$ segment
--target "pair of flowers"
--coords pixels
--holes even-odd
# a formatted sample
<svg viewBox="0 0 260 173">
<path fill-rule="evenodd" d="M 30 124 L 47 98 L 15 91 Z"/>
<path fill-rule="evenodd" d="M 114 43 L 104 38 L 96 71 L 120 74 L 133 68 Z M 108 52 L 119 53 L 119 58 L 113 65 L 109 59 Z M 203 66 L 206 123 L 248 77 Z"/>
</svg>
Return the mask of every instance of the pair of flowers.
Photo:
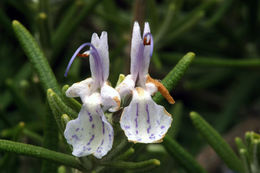
<svg viewBox="0 0 260 173">
<path fill-rule="evenodd" d="M 74 84 L 67 90 L 66 95 L 69 97 L 80 97 L 83 103 L 77 119 L 68 122 L 64 133 L 67 142 L 73 146 L 73 155 L 80 157 L 92 154 L 98 158 L 102 158 L 112 147 L 114 135 L 112 126 L 107 120 L 103 111 L 115 112 L 119 110 L 121 102 L 127 98 L 132 97 L 130 104 L 124 108 L 120 121 L 120 125 L 129 141 L 144 143 L 153 143 L 160 142 L 172 123 L 172 116 L 161 106 L 156 104 L 151 97 L 155 92 L 160 91 L 170 103 L 174 104 L 174 101 L 165 87 L 159 82 L 151 78 L 148 73 L 149 65 L 153 50 L 153 40 L 150 31 L 149 25 L 146 21 L 142 39 L 139 25 L 136 21 L 133 28 L 131 48 L 131 72 L 115 89 L 111 87 L 107 81 L 109 74 L 109 60 L 108 49 L 107 32 L 102 32 L 100 39 L 95 32 L 92 36 L 91 43 L 85 43 L 78 48 L 71 59 L 66 70 L 65 77 L 72 63 L 77 56 L 89 56 L 91 73 L 92 77 Z M 89 46 L 90 50 L 80 54 L 79 53 L 85 46 Z"/>
</svg>

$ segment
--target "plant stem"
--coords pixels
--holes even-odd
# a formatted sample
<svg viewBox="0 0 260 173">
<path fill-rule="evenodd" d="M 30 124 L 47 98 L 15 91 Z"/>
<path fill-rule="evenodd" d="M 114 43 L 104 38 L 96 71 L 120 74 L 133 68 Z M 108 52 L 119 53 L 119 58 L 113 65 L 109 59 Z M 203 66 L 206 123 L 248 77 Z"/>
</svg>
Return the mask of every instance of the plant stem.
<svg viewBox="0 0 260 173">
<path fill-rule="evenodd" d="M 256 67 L 260 67 L 260 59 L 233 59 L 213 57 L 197 56 L 196 55 L 196 59 L 193 62 L 194 65 L 204 66 L 211 67 L 224 67 L 241 68 Z M 163 53 L 160 53 L 160 58 L 164 61 L 168 63 L 175 63 L 180 60 L 180 57 L 182 57 L 182 54 Z"/>
<path fill-rule="evenodd" d="M 206 173 L 206 169 L 205 171 L 194 158 L 181 146 L 173 139 L 166 135 L 164 139 L 163 144 L 165 148 L 169 153 L 169 154 L 177 160 L 180 164 L 184 166 L 184 167 L 188 172 L 195 173 Z"/>
<path fill-rule="evenodd" d="M 44 159 L 57 163 L 69 166 L 80 170 L 84 170 L 80 162 L 76 157 L 62 153 L 61 153 L 40 147 L 22 143 L 5 140 L 0 139 L 0 150 L 8 152 L 12 152 L 18 154 L 35 157 L 37 158 Z"/>
<path fill-rule="evenodd" d="M 193 123 L 196 128 L 204 138 L 213 148 L 216 152 L 226 164 L 228 167 L 234 170 L 238 171 L 242 173 L 243 171 L 242 163 L 241 161 L 234 152 L 231 148 L 225 141 L 218 132 L 205 121 L 199 114 L 195 112 L 191 112 L 190 115 L 190 117 Z"/>
<path fill-rule="evenodd" d="M 183 56 L 183 57 L 178 63 L 167 75 L 162 81 L 162 84 L 170 91 L 174 88 L 175 88 L 177 84 L 184 74 L 193 60 L 195 56 L 195 54 L 191 52 L 190 52 Z M 153 98 L 157 103 L 161 102 L 163 98 L 161 94 L 160 93 L 156 93 L 156 94 Z"/>
</svg>

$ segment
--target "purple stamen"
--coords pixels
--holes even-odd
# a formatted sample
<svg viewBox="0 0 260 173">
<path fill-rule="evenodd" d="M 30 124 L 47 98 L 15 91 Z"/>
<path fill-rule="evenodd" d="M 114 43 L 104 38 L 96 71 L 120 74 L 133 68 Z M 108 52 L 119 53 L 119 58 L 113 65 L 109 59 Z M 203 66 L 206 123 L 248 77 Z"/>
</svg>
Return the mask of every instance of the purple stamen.
<svg viewBox="0 0 260 173">
<path fill-rule="evenodd" d="M 73 62 L 79 53 L 84 47 L 88 46 L 92 48 L 90 51 L 90 53 L 94 58 L 94 60 L 97 72 L 98 79 L 100 79 L 101 77 L 102 83 L 104 79 L 102 69 L 102 64 L 101 59 L 97 50 L 94 45 L 88 42 L 89 43 L 85 43 L 80 46 L 75 52 L 71 58 L 66 69 L 64 76 L 67 77 L 68 72 Z"/>
<path fill-rule="evenodd" d="M 150 47 L 151 45 L 150 52 L 150 57 L 152 57 L 153 51 L 153 46 L 154 46 L 153 42 L 153 38 L 151 33 L 149 32 L 144 34 L 143 39 L 148 37 L 147 36 L 151 37 L 150 38 L 149 42 L 150 40 Z"/>
</svg>

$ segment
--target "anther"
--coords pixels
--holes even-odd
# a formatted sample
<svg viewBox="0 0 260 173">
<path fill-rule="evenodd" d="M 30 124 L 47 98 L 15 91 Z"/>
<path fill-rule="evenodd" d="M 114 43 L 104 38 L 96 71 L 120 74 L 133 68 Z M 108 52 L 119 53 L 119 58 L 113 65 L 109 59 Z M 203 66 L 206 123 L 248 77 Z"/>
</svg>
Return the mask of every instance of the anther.
<svg viewBox="0 0 260 173">
<path fill-rule="evenodd" d="M 152 57 L 153 51 L 153 38 L 151 33 L 149 32 L 145 34 L 144 33 L 143 40 L 143 44 L 146 45 L 150 45 L 150 57 Z M 149 35 L 149 42 L 148 40 L 147 36 L 148 37 Z"/>
<path fill-rule="evenodd" d="M 77 56 L 80 57 L 84 58 L 89 57 L 89 54 L 82 54 L 78 53 Z"/>
<path fill-rule="evenodd" d="M 151 45 L 151 39 L 149 39 L 149 42 L 147 38 L 148 37 L 144 37 L 143 42 L 144 45 Z"/>
</svg>

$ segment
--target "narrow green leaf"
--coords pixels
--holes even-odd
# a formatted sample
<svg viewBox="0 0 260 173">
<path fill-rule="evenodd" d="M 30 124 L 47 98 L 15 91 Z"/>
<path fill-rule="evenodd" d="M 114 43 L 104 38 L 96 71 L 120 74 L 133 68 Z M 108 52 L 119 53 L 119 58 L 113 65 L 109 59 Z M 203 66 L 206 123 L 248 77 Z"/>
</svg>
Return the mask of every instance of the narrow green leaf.
<svg viewBox="0 0 260 173">
<path fill-rule="evenodd" d="M 216 152 L 226 164 L 228 167 L 234 170 L 238 171 L 242 173 L 243 171 L 242 163 L 241 161 L 234 152 L 231 148 L 216 130 L 207 123 L 199 114 L 195 112 L 191 112 L 190 115 L 190 117 L 193 123 L 196 128 L 207 141 L 214 149 Z"/>
<path fill-rule="evenodd" d="M 50 59 L 50 53 L 51 41 L 50 38 L 51 40 L 50 32 L 51 34 L 50 25 L 50 16 L 51 18 L 50 11 L 50 1 L 48 0 L 39 0 L 38 3 L 37 25 L 38 29 L 39 30 L 41 47 L 42 47 L 48 59 L 49 57 Z"/>
<path fill-rule="evenodd" d="M 46 90 L 49 88 L 53 89 L 58 95 L 61 95 L 61 92 L 55 77 L 43 53 L 40 49 L 37 43 L 33 37 L 29 32 L 22 24 L 15 20 L 14 20 L 12 24 L 13 28 L 18 39 L 25 53 L 30 60 L 36 70 L 44 89 Z"/>
<path fill-rule="evenodd" d="M 159 23 L 159 19 L 158 6 L 156 0 L 148 0 L 147 3 L 147 7 L 146 7 L 149 14 L 149 19 L 151 20 L 148 22 L 154 24 L 151 26 L 151 30 L 153 31 L 157 31 L 158 29 L 159 24 L 157 23 Z"/>
<path fill-rule="evenodd" d="M 58 54 L 64 43 L 63 43 L 68 36 L 69 36 L 72 29 L 71 28 L 72 23 L 71 23 L 75 17 L 77 13 L 82 6 L 84 4 L 82 0 L 75 0 L 73 4 L 68 7 L 70 8 L 66 11 L 65 12 L 58 27 L 54 32 L 52 36 L 52 40 L 51 41 L 55 52 L 52 54 Z"/>
<path fill-rule="evenodd" d="M 43 142 L 43 140 L 42 136 L 41 136 L 38 134 L 26 128 L 23 129 L 23 134 L 27 137 L 33 140 L 34 141 L 39 143 L 40 144 L 44 143 Z"/>
<path fill-rule="evenodd" d="M 67 171 L 66 172 L 66 167 L 65 166 L 61 166 L 59 167 L 57 172 L 60 173 L 66 173 Z"/>
<path fill-rule="evenodd" d="M 259 79 L 259 78 L 258 74 L 252 73 L 247 73 L 245 74 L 241 74 L 238 79 L 233 86 L 230 87 L 230 93 L 226 102 L 223 107 L 222 111 L 219 113 L 218 118 L 214 121 L 215 125 L 214 126 L 220 133 L 226 130 L 236 117 L 236 116 L 239 112 L 240 108 L 246 101 L 254 91 L 254 87 Z"/>
<path fill-rule="evenodd" d="M 132 148 L 130 148 L 125 152 L 117 157 L 116 156 L 116 160 L 124 160 L 130 157 L 134 152 L 135 151 L 134 148 L 130 147 Z"/>
<path fill-rule="evenodd" d="M 218 8 L 217 7 L 217 11 L 214 13 L 213 13 L 214 15 L 210 18 L 208 20 L 205 24 L 206 27 L 211 27 L 215 25 L 218 21 L 222 19 L 225 14 L 227 13 L 230 8 L 231 6 L 232 8 L 232 2 L 233 4 L 234 0 L 225 0 L 227 1 L 222 1 Z"/>
<path fill-rule="evenodd" d="M 187 23 L 191 23 L 190 22 L 194 16 L 198 15 L 201 11 L 205 11 L 217 2 L 217 0 L 208 0 L 206 1 L 205 1 L 195 8 L 185 16 L 182 20 L 175 22 L 174 26 L 177 28 L 177 27 L 181 27 Z"/>
<path fill-rule="evenodd" d="M 61 117 L 61 121 L 62 129 L 65 129 L 66 128 L 66 124 L 71 120 L 69 116 L 67 114 L 63 114 Z"/>
<path fill-rule="evenodd" d="M 52 99 L 53 102 L 50 103 L 60 112 L 60 115 L 64 114 L 64 113 L 69 115 L 71 119 L 75 119 L 77 117 L 78 113 L 66 105 L 62 100 L 52 89 L 48 89 L 47 92 L 47 96 Z"/>
<path fill-rule="evenodd" d="M 61 112 L 60 112 L 57 104 L 53 98 L 52 96 L 51 98 L 51 92 L 48 92 L 49 90 L 47 92 L 47 98 L 50 108 L 52 112 L 52 114 L 55 120 L 59 130 L 61 134 L 62 134 L 64 130 L 61 119 L 61 114 L 62 116 Z"/>
<path fill-rule="evenodd" d="M 246 173 L 252 173 L 250 167 L 250 165 L 248 159 L 248 152 L 244 149 L 240 149 L 239 152 L 240 156 L 242 160 L 245 172 Z"/>
<path fill-rule="evenodd" d="M 152 60 L 151 58 L 153 64 L 154 64 L 156 69 L 159 70 L 163 69 L 162 68 L 162 63 L 160 58 L 159 57 L 158 53 L 154 53 L 153 56 Z"/>
<path fill-rule="evenodd" d="M 201 90 L 207 88 L 213 87 L 224 82 L 234 76 L 234 71 L 228 68 L 223 69 L 223 68 L 221 69 L 217 69 L 212 72 L 201 75 L 200 78 L 198 78 L 190 80 L 185 81 L 184 84 L 183 83 L 185 89 L 190 90 Z"/>
<path fill-rule="evenodd" d="M 6 82 L 6 84 L 12 95 L 12 97 L 14 101 L 14 102 L 17 106 L 21 112 L 24 116 L 25 117 L 29 119 L 28 114 L 28 112 L 32 112 L 32 110 L 30 106 L 26 100 L 25 97 L 24 92 L 23 94 L 19 88 L 18 88 L 16 83 L 11 79 L 7 79 Z"/>
<path fill-rule="evenodd" d="M 61 22 L 61 23 L 58 27 L 54 33 L 52 37 L 52 44 L 54 48 L 53 56 L 56 57 L 60 52 L 65 44 L 68 40 L 68 38 L 75 30 L 85 18 L 94 8 L 97 4 L 101 2 L 101 0 L 92 0 L 85 3 L 85 1 L 80 0 L 76 0 L 69 10 L 67 14 L 66 12 L 64 19 Z"/>
<path fill-rule="evenodd" d="M 177 135 L 180 129 L 182 119 L 183 111 L 183 106 L 182 102 L 176 102 L 174 105 L 172 110 L 171 111 L 171 112 L 174 117 L 174 121 L 173 121 L 171 126 L 168 132 L 167 131 L 168 136 L 173 137 L 171 138 L 175 138 Z"/>
<path fill-rule="evenodd" d="M 195 56 L 195 54 L 191 52 L 190 52 L 185 55 L 184 56 L 178 63 L 167 75 L 162 81 L 162 84 L 170 91 L 174 88 L 175 88 L 177 84 L 186 71 L 189 66 L 193 60 Z M 163 98 L 161 94 L 159 93 L 157 93 L 153 98 L 157 103 L 161 102 Z"/>
<path fill-rule="evenodd" d="M 162 24 L 159 26 L 161 26 L 154 38 L 154 42 L 156 46 L 158 42 L 159 44 L 160 42 L 170 28 L 169 27 L 171 23 L 172 19 L 173 20 L 175 16 L 175 10 L 176 6 L 174 2 L 176 2 L 175 0 L 173 3 L 169 4 L 168 10 L 164 20 Z"/>
<path fill-rule="evenodd" d="M 55 119 L 61 134 L 63 134 L 64 131 L 66 126 L 64 124 L 63 120 L 61 119 L 63 114 L 66 114 L 70 116 L 69 119 L 73 119 L 77 117 L 77 113 L 65 104 L 60 98 L 52 89 L 48 89 L 47 92 L 47 99 L 50 107 L 52 111 L 52 113 Z"/>
<path fill-rule="evenodd" d="M 160 44 L 158 44 L 157 49 L 158 49 L 164 46 L 165 45 L 166 45 L 173 42 L 173 41 L 177 39 L 176 38 L 180 36 L 189 30 L 193 28 L 192 27 L 196 25 L 200 19 L 204 17 L 205 14 L 204 11 L 200 11 L 190 18 L 190 20 L 183 24 L 172 32 L 168 34 L 166 38 L 165 38 L 163 42 L 160 42 Z"/>
<path fill-rule="evenodd" d="M 138 169 L 145 170 L 151 169 L 160 165 L 160 161 L 156 159 L 152 159 L 148 160 L 139 162 L 131 162 L 119 161 L 103 162 L 100 163 L 101 165 L 109 167 L 123 169 L 134 170 Z"/>
<path fill-rule="evenodd" d="M 163 144 L 165 148 L 173 158 L 175 158 L 188 172 L 193 173 L 206 173 L 206 169 L 205 171 L 198 162 L 194 159 L 192 155 L 191 155 L 181 146 L 173 139 L 166 135 L 164 139 Z"/>
<path fill-rule="evenodd" d="M 133 146 L 133 143 L 129 143 L 125 138 L 121 139 L 123 138 L 119 139 L 115 139 L 114 144 L 114 146 L 110 152 L 105 156 L 103 160 L 111 160 L 119 155 L 120 155 L 130 148 L 131 147 Z M 115 143 L 117 142 L 118 142 L 116 146 Z M 119 142 L 117 141 L 120 140 Z"/>
<path fill-rule="evenodd" d="M 42 47 L 45 51 L 45 53 L 48 53 L 48 49 L 46 49 L 50 47 L 50 32 L 48 24 L 48 18 L 49 16 L 44 12 L 39 12 L 37 18 L 37 24 L 40 36 L 40 42 Z M 48 54 L 47 57 L 49 57 Z"/>
<path fill-rule="evenodd" d="M 200 56 L 196 56 L 196 59 L 194 59 L 193 64 L 194 65 L 212 67 L 224 67 L 241 68 L 256 67 L 260 67 L 260 59 L 246 58 L 248 59 L 233 59 L 222 57 L 210 57 Z M 182 56 L 182 54 L 174 53 L 160 53 L 160 55 L 161 59 L 170 64 L 172 64 L 180 60 L 180 56 Z"/>
<path fill-rule="evenodd" d="M 254 139 L 252 142 L 253 147 L 252 158 L 253 156 L 253 161 L 251 165 L 252 172 L 255 173 L 259 173 L 260 168 L 259 163 L 260 162 L 259 153 L 260 151 L 259 150 L 260 140 L 258 139 Z"/>
<path fill-rule="evenodd" d="M 14 153 L 5 153 L 2 158 L 0 162 L 0 170 L 4 169 L 5 170 L 8 172 L 12 172 L 12 165 L 15 164 L 15 157 Z M 19 122 L 18 125 L 11 129 L 8 129 L 9 132 L 11 136 L 11 140 L 15 141 L 19 140 L 20 137 L 25 125 L 24 122 Z"/>
<path fill-rule="evenodd" d="M 0 8 L 0 21 L 1 25 L 4 29 L 7 34 L 9 34 L 9 36 L 13 36 L 11 21 L 7 15 L 4 11 L 3 9 L 5 8 Z"/>
<path fill-rule="evenodd" d="M 248 147 L 251 143 L 253 138 L 253 132 L 251 131 L 249 131 L 245 133 L 245 138 L 246 144 Z"/>
<path fill-rule="evenodd" d="M 43 147 L 44 147 L 54 151 L 58 149 L 58 140 L 59 142 L 58 135 L 58 131 L 57 124 L 55 121 L 54 117 L 51 114 L 49 109 L 48 111 L 44 118 L 44 130 Z M 58 165 L 54 163 L 47 160 L 43 160 L 42 162 L 41 173 L 52 172 L 56 172 L 57 168 Z"/>
<path fill-rule="evenodd" d="M 241 138 L 237 137 L 235 139 L 236 146 L 237 144 L 238 151 L 240 151 L 242 149 L 247 150 L 247 148 L 245 144 L 243 142 Z"/>
<path fill-rule="evenodd" d="M 0 139 L 0 150 L 8 152 L 12 152 L 18 154 L 35 157 L 37 158 L 44 159 L 75 168 L 79 169 L 80 170 L 84 170 L 84 169 L 80 162 L 76 157 L 62 153 L 61 153 L 47 149 L 42 147 L 34 146 L 33 145 L 16 142 L 5 140 Z"/>
</svg>

